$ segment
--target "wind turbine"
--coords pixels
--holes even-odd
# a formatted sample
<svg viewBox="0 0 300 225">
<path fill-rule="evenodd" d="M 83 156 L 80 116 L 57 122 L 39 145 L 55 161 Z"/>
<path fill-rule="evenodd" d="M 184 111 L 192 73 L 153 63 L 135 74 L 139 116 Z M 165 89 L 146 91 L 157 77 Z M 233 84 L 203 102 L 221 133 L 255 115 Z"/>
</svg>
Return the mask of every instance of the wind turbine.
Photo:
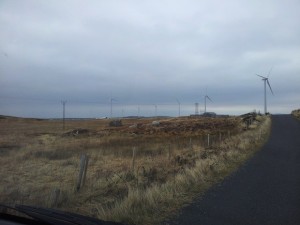
<svg viewBox="0 0 300 225">
<path fill-rule="evenodd" d="M 258 74 L 255 74 L 260 77 L 261 77 L 264 82 L 264 113 L 267 114 L 267 96 L 266 89 L 266 85 L 267 83 L 269 87 L 272 94 L 273 96 L 274 94 L 272 90 L 271 86 L 269 82 L 269 78 L 268 80 L 270 74 L 272 70 L 272 68 L 271 68 L 267 76 L 267 77 L 262 76 Z"/>
<path fill-rule="evenodd" d="M 181 105 L 180 101 L 176 98 L 177 104 L 178 102 L 178 108 L 179 106 L 178 110 L 179 112 L 178 116 L 180 117 L 180 105 Z"/>
<path fill-rule="evenodd" d="M 140 116 L 140 105 L 138 105 L 138 119 Z"/>
<path fill-rule="evenodd" d="M 207 90 L 206 88 L 206 93 L 204 97 L 204 105 L 205 103 L 204 113 L 206 113 L 206 99 L 210 100 L 212 103 L 212 101 L 208 95 L 207 94 Z"/>
<path fill-rule="evenodd" d="M 110 100 L 110 118 L 112 118 L 113 111 L 112 110 L 113 101 L 117 101 L 117 100 L 111 97 Z"/>
<path fill-rule="evenodd" d="M 157 117 L 157 106 L 158 105 L 154 104 L 155 110 L 155 117 Z"/>
</svg>

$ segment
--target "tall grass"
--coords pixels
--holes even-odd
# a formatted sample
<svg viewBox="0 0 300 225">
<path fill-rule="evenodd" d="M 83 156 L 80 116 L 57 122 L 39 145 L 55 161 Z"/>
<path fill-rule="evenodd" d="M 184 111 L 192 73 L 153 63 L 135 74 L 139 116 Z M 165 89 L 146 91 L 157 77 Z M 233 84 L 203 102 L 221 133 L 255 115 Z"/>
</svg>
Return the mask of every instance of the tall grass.
<svg viewBox="0 0 300 225">
<path fill-rule="evenodd" d="M 293 110 L 291 113 L 295 118 L 300 119 L 300 109 L 296 109 L 298 110 Z"/>
<path fill-rule="evenodd" d="M 227 140 L 219 146 L 218 151 L 210 155 L 205 159 L 197 159 L 194 167 L 187 168 L 175 175 L 174 179 L 169 180 L 163 184 L 156 184 L 145 189 L 137 189 L 139 188 L 130 189 L 126 198 L 116 202 L 113 206 L 106 208 L 98 206 L 98 217 L 107 220 L 111 220 L 123 222 L 131 224 L 154 224 L 159 222 L 164 218 L 171 216 L 173 212 L 179 209 L 182 205 L 191 201 L 195 195 L 202 193 L 215 183 L 219 181 L 238 167 L 244 161 L 255 152 L 256 149 L 264 143 L 265 139 L 268 135 L 270 127 L 270 118 L 265 118 L 259 126 L 252 130 L 249 130 L 239 135 L 234 136 Z"/>
</svg>

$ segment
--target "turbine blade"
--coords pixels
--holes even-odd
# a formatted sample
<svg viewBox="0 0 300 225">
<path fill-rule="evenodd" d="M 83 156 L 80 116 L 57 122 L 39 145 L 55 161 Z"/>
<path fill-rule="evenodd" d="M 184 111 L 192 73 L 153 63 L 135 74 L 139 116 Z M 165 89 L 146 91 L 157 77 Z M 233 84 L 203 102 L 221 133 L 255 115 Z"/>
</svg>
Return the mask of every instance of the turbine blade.
<svg viewBox="0 0 300 225">
<path fill-rule="evenodd" d="M 208 97 L 210 96 L 205 96 L 211 101 L 212 103 L 212 100 Z"/>
<path fill-rule="evenodd" d="M 274 94 L 271 87 L 268 79 L 267 78 L 267 83 L 271 91 L 272 95 L 274 95 Z"/>
<path fill-rule="evenodd" d="M 273 65 L 269 71 L 267 78 L 268 78 L 273 68 Z"/>
<path fill-rule="evenodd" d="M 264 77 L 258 74 L 255 74 L 258 76 L 264 79 L 266 79 L 266 77 Z"/>
</svg>

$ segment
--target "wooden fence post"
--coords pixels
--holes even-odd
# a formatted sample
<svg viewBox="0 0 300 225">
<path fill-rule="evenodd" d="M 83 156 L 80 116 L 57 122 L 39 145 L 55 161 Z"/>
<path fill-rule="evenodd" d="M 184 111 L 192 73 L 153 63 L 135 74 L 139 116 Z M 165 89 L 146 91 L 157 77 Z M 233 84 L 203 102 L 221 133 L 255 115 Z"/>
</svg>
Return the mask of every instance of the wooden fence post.
<svg viewBox="0 0 300 225">
<path fill-rule="evenodd" d="M 134 172 L 135 164 L 135 158 L 136 152 L 135 154 L 136 149 L 134 146 L 133 150 L 132 161 L 132 172 Z"/>
<path fill-rule="evenodd" d="M 260 128 L 259 133 L 259 139 L 263 138 L 262 137 L 262 130 Z"/>
<path fill-rule="evenodd" d="M 54 208 L 52 207 L 57 207 L 59 201 L 60 193 L 60 189 L 56 188 L 54 188 L 51 193 L 50 196 L 49 203 L 49 207 Z"/>
<path fill-rule="evenodd" d="M 208 136 L 206 137 L 208 137 L 207 141 L 208 145 L 209 148 L 210 144 L 210 134 L 208 134 Z"/>
<path fill-rule="evenodd" d="M 191 151 L 193 149 L 192 144 L 192 138 L 190 138 L 190 140 L 189 145 Z"/>
<path fill-rule="evenodd" d="M 170 162 L 171 154 L 171 145 L 169 143 L 168 148 L 168 159 Z"/>
<path fill-rule="evenodd" d="M 83 184 L 84 186 L 87 171 L 88 163 L 88 159 L 87 155 L 83 154 L 81 155 L 80 164 L 80 169 L 77 183 L 77 187 L 76 188 L 78 192 L 82 186 L 83 188 Z"/>
<path fill-rule="evenodd" d="M 86 156 L 85 163 L 83 175 L 82 182 L 81 186 L 83 187 L 85 184 L 86 177 L 88 164 L 89 159 L 87 155 Z"/>
</svg>

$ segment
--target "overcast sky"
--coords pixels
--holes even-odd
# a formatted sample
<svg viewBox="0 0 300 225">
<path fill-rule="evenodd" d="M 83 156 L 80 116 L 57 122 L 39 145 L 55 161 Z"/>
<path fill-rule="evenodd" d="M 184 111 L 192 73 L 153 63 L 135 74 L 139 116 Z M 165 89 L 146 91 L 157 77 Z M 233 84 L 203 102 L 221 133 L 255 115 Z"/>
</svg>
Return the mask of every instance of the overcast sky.
<svg viewBox="0 0 300 225">
<path fill-rule="evenodd" d="M 95 117 L 110 116 L 110 98 L 116 99 L 113 103 L 113 116 L 143 115 L 150 116 L 155 114 L 177 116 L 179 112 L 177 100 L 181 103 L 181 116 L 195 113 L 194 103 L 199 102 L 199 112 L 204 111 L 204 101 L 205 91 L 213 101 L 207 103 L 207 111 L 212 111 L 222 114 L 242 114 L 256 109 L 263 112 L 263 82 L 256 74 L 267 76 L 272 67 L 269 78 L 275 96 L 268 90 L 268 110 L 272 113 L 289 113 L 293 109 L 300 108 L 300 1 L 296 0 L 208 1 L 177 1 L 173 0 L 129 1 L 124 0 L 90 1 L 28 1 L 0 0 L 0 114 L 30 117 L 60 117 L 62 113 L 61 100 L 67 100 L 66 109 L 66 117 Z"/>
</svg>

